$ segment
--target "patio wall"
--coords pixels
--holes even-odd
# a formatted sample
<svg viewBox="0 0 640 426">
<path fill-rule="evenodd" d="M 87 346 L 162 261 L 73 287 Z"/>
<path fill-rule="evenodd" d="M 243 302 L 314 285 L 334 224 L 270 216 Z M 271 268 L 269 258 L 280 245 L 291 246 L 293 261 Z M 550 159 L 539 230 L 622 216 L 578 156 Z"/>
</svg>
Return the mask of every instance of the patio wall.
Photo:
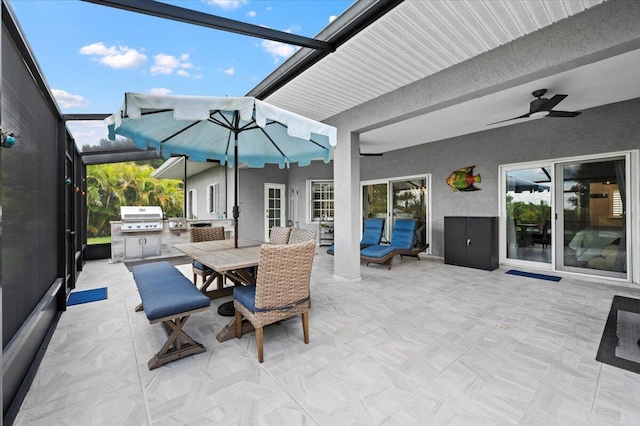
<svg viewBox="0 0 640 426">
<path fill-rule="evenodd" d="M 196 214 L 198 219 L 218 219 L 220 214 L 226 211 L 229 218 L 230 216 L 231 208 L 225 205 L 225 197 L 230 197 L 227 201 L 231 207 L 233 205 L 233 172 L 231 168 L 228 173 L 228 178 L 230 183 L 228 195 L 225 186 L 225 167 L 218 166 L 209 169 L 205 172 L 194 175 L 188 177 L 187 182 L 187 191 L 197 188 L 197 210 Z M 219 204 L 222 211 L 216 215 L 209 214 L 207 210 L 207 192 L 208 186 L 219 182 Z"/>
<path fill-rule="evenodd" d="M 389 152 L 380 157 L 360 157 L 361 180 L 387 179 L 413 175 L 431 175 L 431 199 L 432 227 L 431 254 L 441 258 L 444 254 L 444 216 L 469 215 L 499 215 L 498 170 L 501 165 L 584 155 L 590 155 L 640 148 L 640 98 L 587 110 L 577 117 L 569 119 L 546 119 L 527 121 L 509 126 Z M 264 234 L 264 182 L 287 184 L 287 220 L 291 219 L 289 199 L 292 189 L 298 191 L 300 228 L 318 231 L 317 224 L 307 222 L 309 204 L 307 197 L 307 180 L 333 179 L 333 165 L 317 161 L 303 168 L 293 164 L 289 170 L 280 170 L 275 165 L 261 169 L 240 169 L 240 201 L 241 213 L 240 238 L 255 238 Z M 481 175 L 483 182 L 475 185 L 482 190 L 473 192 L 453 192 L 444 181 L 453 171 L 471 165 L 476 165 L 476 173 Z M 224 187 L 224 173 L 221 167 L 216 178 L 212 169 L 189 178 L 189 188 L 198 187 L 199 210 L 206 207 L 206 186 L 218 179 Z M 229 216 L 233 202 L 232 186 L 229 187 Z M 229 178 L 232 183 L 233 176 L 230 169 Z"/>
<path fill-rule="evenodd" d="M 240 238 L 247 238 L 260 240 L 264 238 L 264 223 L 265 219 L 264 198 L 264 183 L 287 184 L 287 169 L 280 169 L 274 165 L 267 165 L 263 168 L 255 169 L 241 169 L 239 172 L 239 198 L 240 216 L 238 228 L 239 228 L 238 234 Z M 230 191 L 229 198 L 230 205 L 233 206 L 233 194 Z M 232 215 L 232 207 L 228 213 Z M 230 180 L 233 179 L 230 172 Z"/>
<path fill-rule="evenodd" d="M 65 224 L 65 192 L 72 204 L 71 186 L 65 185 L 64 149 L 72 145 L 59 112 L 48 90 L 43 88 L 44 82 L 15 24 L 3 11 L 2 34 L 2 92 L 1 105 L 3 130 L 20 136 L 12 149 L 1 148 L 1 187 L 2 307 L 2 396 L 3 418 L 7 412 L 43 342 L 48 331 L 55 322 L 56 312 L 64 307 L 65 285 L 74 286 L 75 239 L 65 239 L 65 228 L 74 231 L 74 217 Z M 77 158 L 70 154 L 68 176 L 78 181 L 73 164 Z M 65 240 L 70 246 L 65 258 Z M 65 275 L 65 259 L 69 269 Z M 77 214 L 82 215 L 80 209 L 76 207 Z"/>
<path fill-rule="evenodd" d="M 483 215 L 497 216 L 499 212 L 498 167 L 505 164 L 552 159 L 572 156 L 598 154 L 640 148 L 640 98 L 587 110 L 577 117 L 568 119 L 541 119 L 444 140 L 386 153 L 381 157 L 362 157 L 361 162 L 361 180 L 367 180 L 419 174 L 430 174 L 432 181 L 431 205 L 432 213 L 432 255 L 444 256 L 444 216 Z M 453 171 L 471 165 L 476 165 L 476 173 L 481 175 L 483 183 L 475 185 L 482 190 L 473 192 L 452 192 L 445 180 Z"/>
</svg>

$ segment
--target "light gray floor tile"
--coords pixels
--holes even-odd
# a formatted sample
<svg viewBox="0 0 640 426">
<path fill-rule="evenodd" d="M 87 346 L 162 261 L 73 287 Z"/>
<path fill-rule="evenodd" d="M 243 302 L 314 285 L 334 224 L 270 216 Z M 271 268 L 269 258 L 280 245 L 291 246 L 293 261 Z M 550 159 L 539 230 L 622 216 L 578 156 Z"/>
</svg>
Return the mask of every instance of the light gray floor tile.
<svg viewBox="0 0 640 426">
<path fill-rule="evenodd" d="M 107 286 L 109 299 L 71 307 L 63 314 L 31 388 L 16 419 L 16 425 L 202 425 L 219 424 L 266 425 L 408 425 L 501 425 L 524 424 L 559 425 L 640 425 L 640 376 L 594 361 L 613 295 L 640 298 L 639 288 L 564 277 L 559 283 L 504 274 L 505 270 L 483 271 L 446 265 L 438 260 L 396 259 L 391 271 L 378 265 L 362 266 L 362 281 L 346 282 L 333 279 L 333 258 L 318 250 L 312 274 L 312 308 L 310 314 L 310 344 L 304 345 L 299 317 L 264 328 L 264 364 L 258 364 L 254 333 L 221 343 L 215 337 L 231 318 L 218 316 L 217 307 L 232 297 L 212 301 L 212 309 L 192 316 L 184 327 L 188 334 L 206 347 L 207 351 L 149 371 L 146 364 L 167 339 L 160 325 L 150 325 L 143 312 L 133 312 L 140 300 L 132 277 L 124 265 L 101 261 L 88 262 L 79 278 L 78 290 Z M 191 266 L 187 264 L 178 267 L 191 280 Z"/>
</svg>

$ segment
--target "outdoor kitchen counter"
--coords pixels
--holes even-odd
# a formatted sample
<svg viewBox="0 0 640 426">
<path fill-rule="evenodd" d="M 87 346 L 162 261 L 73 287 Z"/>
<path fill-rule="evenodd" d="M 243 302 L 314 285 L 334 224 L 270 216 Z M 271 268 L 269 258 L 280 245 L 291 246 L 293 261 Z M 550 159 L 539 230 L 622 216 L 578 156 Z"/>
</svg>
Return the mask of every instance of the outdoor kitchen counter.
<svg viewBox="0 0 640 426">
<path fill-rule="evenodd" d="M 233 237 L 233 219 L 211 220 L 204 220 L 200 219 L 192 221 L 188 220 L 186 229 L 171 229 L 169 225 L 170 220 L 162 220 L 163 225 L 161 230 L 149 230 L 133 232 L 122 232 L 122 221 L 111 221 L 111 261 L 115 263 L 125 261 L 180 256 L 184 254 L 173 248 L 173 244 L 189 243 L 189 229 L 192 223 L 197 224 L 208 223 L 212 226 L 223 226 L 230 238 Z"/>
</svg>

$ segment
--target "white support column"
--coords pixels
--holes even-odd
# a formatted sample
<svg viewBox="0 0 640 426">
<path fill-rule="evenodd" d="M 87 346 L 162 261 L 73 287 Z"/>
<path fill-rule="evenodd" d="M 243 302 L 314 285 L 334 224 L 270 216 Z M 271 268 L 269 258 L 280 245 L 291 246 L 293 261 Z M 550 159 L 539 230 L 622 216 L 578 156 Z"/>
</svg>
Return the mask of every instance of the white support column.
<svg viewBox="0 0 640 426">
<path fill-rule="evenodd" d="M 334 277 L 350 280 L 360 280 L 360 225 L 361 219 L 359 187 L 360 181 L 359 135 L 348 132 L 341 132 L 338 127 L 338 142 L 334 155 L 335 215 L 335 225 L 334 242 L 335 246 L 334 265 Z"/>
</svg>

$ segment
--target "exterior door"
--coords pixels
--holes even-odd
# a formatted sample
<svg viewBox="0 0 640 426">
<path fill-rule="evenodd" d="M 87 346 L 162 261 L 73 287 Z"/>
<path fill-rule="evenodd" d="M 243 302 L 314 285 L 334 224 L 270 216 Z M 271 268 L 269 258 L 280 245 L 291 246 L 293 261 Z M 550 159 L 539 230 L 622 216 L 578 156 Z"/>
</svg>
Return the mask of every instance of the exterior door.
<svg viewBox="0 0 640 426">
<path fill-rule="evenodd" d="M 629 229 L 627 218 L 628 207 L 630 203 L 627 177 L 628 173 L 626 156 L 604 159 L 593 159 L 556 164 L 556 174 L 562 177 L 562 190 L 558 196 L 558 222 L 560 230 L 556 234 L 555 242 L 560 249 L 556 251 L 557 263 L 562 270 L 621 278 L 627 278 L 628 253 L 630 248 Z"/>
<path fill-rule="evenodd" d="M 553 191 L 552 172 L 553 168 L 551 164 L 542 163 L 523 166 L 510 167 L 503 170 L 503 215 L 506 219 L 506 232 L 501 233 L 505 240 L 502 247 L 506 247 L 506 257 L 507 263 L 525 266 L 527 262 L 537 262 L 531 267 L 551 267 L 553 246 L 550 241 L 553 234 L 552 207 Z"/>
<path fill-rule="evenodd" d="M 285 226 L 286 218 L 286 186 L 282 184 L 265 183 L 265 193 L 264 203 L 266 212 L 264 225 L 265 233 L 264 237 L 265 241 L 269 241 L 270 232 L 272 227 L 277 226 Z"/>
</svg>

